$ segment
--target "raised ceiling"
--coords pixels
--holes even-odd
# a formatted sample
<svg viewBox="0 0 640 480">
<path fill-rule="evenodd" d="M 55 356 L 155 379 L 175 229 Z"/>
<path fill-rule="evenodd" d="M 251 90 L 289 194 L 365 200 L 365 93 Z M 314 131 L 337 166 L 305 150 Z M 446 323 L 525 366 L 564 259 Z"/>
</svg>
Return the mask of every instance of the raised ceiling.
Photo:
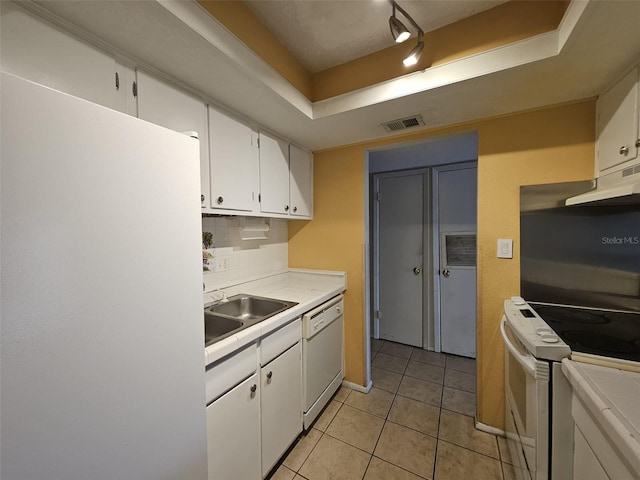
<svg viewBox="0 0 640 480">
<path fill-rule="evenodd" d="M 387 0 L 367 1 L 335 1 L 297 1 L 291 0 L 271 1 L 249 0 L 244 2 L 258 18 L 297 59 L 312 74 L 392 46 L 393 42 L 389 28 L 388 19 L 391 14 L 391 5 Z M 399 0 L 398 4 L 412 17 L 426 33 L 489 9 L 508 0 Z M 416 35 L 415 30 L 399 12 L 397 17 Z M 406 44 L 415 42 L 410 40 Z"/>
<path fill-rule="evenodd" d="M 443 62 L 403 76 L 318 101 L 312 101 L 235 36 L 197 2 L 176 0 L 144 1 L 47 1 L 25 2 L 44 15 L 74 29 L 78 35 L 111 51 L 121 54 L 143 68 L 172 80 L 243 118 L 257 127 L 264 127 L 304 147 L 317 150 L 390 136 L 381 123 L 419 113 L 425 121 L 425 128 L 433 128 L 593 97 L 597 95 L 640 60 L 640 1 L 614 0 L 572 0 L 558 27 L 550 31 L 468 56 Z"/>
</svg>

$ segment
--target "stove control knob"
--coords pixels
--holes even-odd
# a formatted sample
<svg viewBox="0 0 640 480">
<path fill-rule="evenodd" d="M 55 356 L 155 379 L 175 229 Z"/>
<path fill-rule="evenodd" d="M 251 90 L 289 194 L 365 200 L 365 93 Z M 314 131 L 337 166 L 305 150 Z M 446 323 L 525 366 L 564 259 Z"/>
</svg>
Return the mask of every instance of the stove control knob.
<svg viewBox="0 0 640 480">
<path fill-rule="evenodd" d="M 559 341 L 558 337 L 556 335 L 552 334 L 543 334 L 542 336 L 541 334 L 542 341 L 545 343 L 558 343 Z"/>
<path fill-rule="evenodd" d="M 526 302 L 525 301 L 522 297 L 518 296 L 515 296 L 511 297 L 511 301 L 515 304 L 513 305 L 525 305 Z"/>
<path fill-rule="evenodd" d="M 539 327 L 537 328 L 536 329 L 536 333 L 540 336 L 542 336 L 546 334 L 553 334 L 552 330 L 546 327 Z"/>
</svg>

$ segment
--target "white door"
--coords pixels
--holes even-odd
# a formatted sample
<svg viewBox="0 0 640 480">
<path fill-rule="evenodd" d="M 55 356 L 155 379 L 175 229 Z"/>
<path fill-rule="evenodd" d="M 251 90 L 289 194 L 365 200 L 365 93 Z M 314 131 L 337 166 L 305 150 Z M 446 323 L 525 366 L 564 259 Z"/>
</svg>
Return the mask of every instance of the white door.
<svg viewBox="0 0 640 480">
<path fill-rule="evenodd" d="M 424 174 L 405 173 L 381 176 L 377 177 L 378 247 L 377 255 L 378 275 L 378 312 L 380 338 L 409 345 L 423 347 L 423 264 Z"/>
<path fill-rule="evenodd" d="M 112 56 L 72 36 L 67 34 L 12 2 L 1 1 L 0 5 L 1 9 L 1 43 L 2 70 L 35 82 L 110 108 L 117 108 L 116 73 L 116 61 Z"/>
<path fill-rule="evenodd" d="M 256 373 L 209 405 L 206 410 L 208 459 L 208 480 L 224 480 L 257 479 L 262 478 L 260 460 L 260 437 L 259 394 L 258 389 L 259 375 Z"/>
<path fill-rule="evenodd" d="M 201 207 L 209 206 L 209 149 L 208 142 L 207 109 L 205 102 L 140 70 L 137 70 L 138 98 L 138 117 L 149 122 L 183 133 L 193 131 L 197 133 L 200 144 L 201 195 Z"/>
<path fill-rule="evenodd" d="M 287 215 L 290 209 L 289 200 L 289 144 L 285 141 L 268 135 L 261 131 L 259 135 L 260 139 L 260 182 L 261 202 L 260 207 L 262 212 Z"/>
<path fill-rule="evenodd" d="M 209 118 L 209 133 L 211 172 L 211 207 L 218 209 L 248 211 L 256 210 L 257 201 L 259 162 L 256 133 L 248 126 L 209 106 L 208 110 Z"/>
<path fill-rule="evenodd" d="M 437 190 L 437 207 L 440 257 L 439 262 L 440 348 L 442 352 L 475 358 L 476 352 L 476 232 L 477 169 L 475 167 L 451 170 L 436 170 L 434 177 Z"/>
<path fill-rule="evenodd" d="M 312 218 L 313 180 L 313 156 L 312 154 L 293 145 L 290 145 L 290 212 L 291 216 L 307 218 Z"/>
<path fill-rule="evenodd" d="M 612 168 L 637 157 L 638 149 L 635 144 L 638 133 L 638 68 L 631 71 L 620 81 L 600 97 L 597 106 L 598 110 L 597 119 L 598 141 L 597 145 L 598 169 L 600 173 L 609 173 L 617 169 Z"/>
<path fill-rule="evenodd" d="M 296 438 L 302 430 L 302 392 L 301 343 L 299 342 L 293 346 L 261 369 L 261 405 L 262 427 L 261 431 L 262 441 L 262 473 L 265 477 L 278 460 Z"/>
</svg>

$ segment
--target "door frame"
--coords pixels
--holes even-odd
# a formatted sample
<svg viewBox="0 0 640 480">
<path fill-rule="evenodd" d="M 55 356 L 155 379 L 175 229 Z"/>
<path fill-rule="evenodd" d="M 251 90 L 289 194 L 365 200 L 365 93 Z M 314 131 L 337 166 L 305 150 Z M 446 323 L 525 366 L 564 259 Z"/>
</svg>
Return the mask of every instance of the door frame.
<svg viewBox="0 0 640 480">
<path fill-rule="evenodd" d="M 377 313 L 380 309 L 379 286 L 380 282 L 379 269 L 379 230 L 380 225 L 379 206 L 377 199 L 380 179 L 408 176 L 422 176 L 423 180 L 423 239 L 422 243 L 423 253 L 422 267 L 423 271 L 422 306 L 422 349 L 432 349 L 434 337 L 433 318 L 434 313 L 432 296 L 433 290 L 433 258 L 430 254 L 432 247 L 432 217 L 433 211 L 432 204 L 433 194 L 431 190 L 432 181 L 431 176 L 431 168 L 418 168 L 371 174 L 371 181 L 372 189 L 371 193 L 372 229 L 371 235 L 373 259 L 372 266 L 372 310 L 371 315 L 373 322 L 373 338 L 379 338 L 379 320 Z"/>
<path fill-rule="evenodd" d="M 443 172 L 475 168 L 477 173 L 478 161 L 472 161 L 468 162 L 458 163 L 432 167 L 432 244 L 433 248 L 431 261 L 433 266 L 432 270 L 434 321 L 434 350 L 441 353 L 441 322 L 440 281 L 441 237 L 441 232 L 439 226 L 439 174 Z M 476 307 L 478 300 L 478 283 L 476 278 Z M 476 316 L 476 344 L 478 335 L 477 330 L 477 313 Z M 477 230 L 477 218 L 476 220 L 476 232 Z"/>
</svg>

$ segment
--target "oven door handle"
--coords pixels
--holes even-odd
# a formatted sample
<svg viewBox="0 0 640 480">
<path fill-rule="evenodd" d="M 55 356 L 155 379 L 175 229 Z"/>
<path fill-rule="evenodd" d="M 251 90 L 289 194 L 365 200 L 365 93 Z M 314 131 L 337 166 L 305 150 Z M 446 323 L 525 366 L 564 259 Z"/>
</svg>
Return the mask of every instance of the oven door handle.
<svg viewBox="0 0 640 480">
<path fill-rule="evenodd" d="M 509 351 L 518 362 L 526 371 L 530 375 L 536 378 L 536 362 L 534 357 L 530 354 L 521 352 L 510 340 L 505 329 L 506 322 L 506 318 L 503 317 L 500 324 L 500 331 L 505 345 Z"/>
</svg>

